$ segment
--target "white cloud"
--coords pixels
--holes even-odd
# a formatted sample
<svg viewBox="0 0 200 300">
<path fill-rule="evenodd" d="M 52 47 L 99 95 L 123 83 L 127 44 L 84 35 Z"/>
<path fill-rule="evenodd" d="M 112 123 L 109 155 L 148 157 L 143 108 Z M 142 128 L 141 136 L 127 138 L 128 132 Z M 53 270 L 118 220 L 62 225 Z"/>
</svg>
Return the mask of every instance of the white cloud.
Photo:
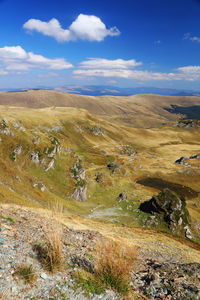
<svg viewBox="0 0 200 300">
<path fill-rule="evenodd" d="M 63 58 L 59 58 L 51 59 L 45 57 L 41 55 L 35 54 L 31 52 L 27 52 L 20 46 L 16 46 L 12 47 L 6 47 L 0 48 L 0 61 L 4 67 L 4 70 L 9 71 L 14 71 L 18 70 L 27 71 L 33 68 L 43 69 L 58 70 L 62 70 L 67 69 L 73 67 L 72 65 Z"/>
<path fill-rule="evenodd" d="M 200 37 L 195 36 L 191 36 L 191 33 L 186 33 L 183 38 L 185 40 L 191 40 L 191 41 L 200 43 Z"/>
<path fill-rule="evenodd" d="M 195 81 L 200 80 L 200 66 L 191 66 L 181 67 L 169 73 L 159 72 L 153 72 L 146 70 L 139 70 L 134 68 L 142 65 L 142 62 L 138 62 L 133 59 L 131 60 L 115 59 L 117 60 L 110 60 L 99 58 L 91 58 L 85 61 L 84 61 L 79 64 L 79 68 L 73 71 L 73 75 L 80 77 L 100 77 L 132 79 L 144 81 L 157 80 L 176 80 Z"/>
<path fill-rule="evenodd" d="M 80 67 L 82 68 L 91 69 L 113 69 L 127 69 L 131 67 L 135 67 L 140 65 L 143 63 L 137 61 L 133 59 L 129 60 L 125 60 L 121 59 L 111 60 L 100 58 L 90 58 L 86 61 L 84 61 L 80 63 Z"/>
<path fill-rule="evenodd" d="M 47 22 L 35 19 L 31 19 L 26 22 L 22 27 L 28 30 L 34 30 L 39 32 L 45 35 L 53 37 L 59 42 L 63 42 L 74 41 L 78 39 L 93 41 L 102 41 L 107 36 L 116 36 L 120 34 L 120 32 L 116 27 L 112 27 L 108 30 L 105 25 L 101 20 L 101 19 L 93 15 L 89 15 L 79 14 L 75 21 L 69 26 L 69 29 L 63 29 L 60 24 L 58 20 L 54 18 Z"/>
</svg>

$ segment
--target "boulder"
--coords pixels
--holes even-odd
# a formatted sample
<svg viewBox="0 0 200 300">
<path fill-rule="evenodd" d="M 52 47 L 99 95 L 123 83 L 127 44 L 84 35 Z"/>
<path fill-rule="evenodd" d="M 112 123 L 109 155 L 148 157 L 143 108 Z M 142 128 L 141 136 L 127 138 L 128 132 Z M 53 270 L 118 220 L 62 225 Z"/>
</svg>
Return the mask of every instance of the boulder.
<svg viewBox="0 0 200 300">
<path fill-rule="evenodd" d="M 126 201 L 127 201 L 128 197 L 127 196 L 127 191 L 123 191 L 125 192 L 120 193 L 118 197 L 116 199 L 117 202 Z"/>
<path fill-rule="evenodd" d="M 120 164 L 113 162 L 109 163 L 107 166 L 108 168 L 111 172 L 113 174 L 120 169 Z"/>
<path fill-rule="evenodd" d="M 71 196 L 73 198 L 77 201 L 83 202 L 87 201 L 87 193 L 86 195 L 87 190 L 87 186 L 77 186 L 74 192 Z"/>
<path fill-rule="evenodd" d="M 103 135 L 103 133 L 102 129 L 99 125 L 95 125 L 92 129 L 91 127 L 91 132 L 96 136 Z"/>
<path fill-rule="evenodd" d="M 184 198 L 179 196 L 174 192 L 167 188 L 166 188 L 156 196 L 154 196 L 148 201 L 143 202 L 140 206 L 139 209 L 144 212 L 149 213 L 156 216 L 156 219 L 167 226 L 170 230 L 172 232 L 177 235 L 181 235 L 181 236 L 185 235 L 185 226 L 188 226 L 190 219 L 189 213 L 186 207 L 186 203 Z M 189 236 L 189 231 L 188 234 Z"/>
<path fill-rule="evenodd" d="M 176 160 L 175 163 L 176 164 L 184 164 L 184 160 L 187 159 L 188 159 L 188 157 L 182 156 L 182 157 Z"/>
<path fill-rule="evenodd" d="M 49 163 L 46 169 L 45 170 L 45 171 L 49 171 L 52 167 L 53 169 L 54 163 L 54 159 L 52 159 Z"/>
<path fill-rule="evenodd" d="M 20 155 L 22 150 L 22 146 L 19 145 L 18 144 L 14 150 L 14 153 L 18 155 Z"/>
<path fill-rule="evenodd" d="M 36 164 L 39 164 L 40 160 L 39 159 L 39 154 L 36 152 L 32 152 L 30 156 L 31 160 Z"/>
</svg>

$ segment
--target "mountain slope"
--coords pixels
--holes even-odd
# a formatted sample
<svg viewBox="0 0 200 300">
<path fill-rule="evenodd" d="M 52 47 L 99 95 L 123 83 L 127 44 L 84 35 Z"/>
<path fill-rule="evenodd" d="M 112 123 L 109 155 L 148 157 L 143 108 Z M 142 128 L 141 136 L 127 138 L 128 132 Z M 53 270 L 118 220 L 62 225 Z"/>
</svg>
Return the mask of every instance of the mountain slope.
<svg viewBox="0 0 200 300">
<path fill-rule="evenodd" d="M 166 108 L 170 109 L 172 104 L 173 105 L 188 107 L 195 106 L 200 106 L 200 97 L 183 97 L 179 96 L 175 97 L 170 96 L 150 95 L 136 95 L 127 97 L 105 96 L 85 96 L 81 95 L 65 94 L 53 91 L 43 90 L 27 90 L 29 91 L 6 93 L 4 92 L 0 93 L 0 105 L 35 108 L 56 107 L 69 107 L 82 108 L 87 110 L 92 114 L 112 122 L 123 125 L 127 125 L 137 127 L 154 127 L 170 121 L 177 120 L 179 116 L 165 109 Z"/>
</svg>

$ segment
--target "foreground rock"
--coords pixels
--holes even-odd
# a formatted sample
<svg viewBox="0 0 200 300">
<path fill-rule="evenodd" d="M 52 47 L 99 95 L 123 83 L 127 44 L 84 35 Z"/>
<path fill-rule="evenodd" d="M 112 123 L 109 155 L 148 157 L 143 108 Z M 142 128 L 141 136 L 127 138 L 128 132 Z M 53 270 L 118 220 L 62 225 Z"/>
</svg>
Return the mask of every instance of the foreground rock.
<svg viewBox="0 0 200 300">
<path fill-rule="evenodd" d="M 50 273 L 43 268 L 33 247 L 37 243 L 43 243 L 45 238 L 44 233 L 44 228 L 48 228 L 48 218 L 44 218 L 43 214 L 39 215 L 33 212 L 16 207 L 0 206 L 1 223 L 0 240 L 0 295 L 5 294 L 7 300 L 20 299 L 32 299 L 87 300 L 122 300 L 123 298 L 110 290 L 106 290 L 102 295 L 92 294 L 86 296 L 84 292 L 81 288 L 75 288 L 76 282 L 72 275 L 74 271 L 85 270 L 92 272 L 94 267 L 95 261 L 90 259 L 91 253 L 94 257 L 94 251 L 97 240 L 103 238 L 100 233 L 90 230 L 74 230 L 63 225 L 63 252 L 65 265 L 66 269 L 56 273 Z M 168 249 L 167 253 L 158 251 L 158 242 L 164 250 L 165 243 L 156 241 L 156 250 L 153 252 L 149 249 L 144 249 L 140 243 L 137 261 L 130 278 L 133 287 L 135 291 L 135 297 L 130 299 L 148 299 L 152 300 L 157 299 L 199 299 L 200 295 L 200 267 L 199 260 L 195 263 L 185 263 L 185 257 L 191 257 L 191 250 L 184 251 L 180 257 L 180 251 L 176 252 L 174 247 Z M 15 271 L 21 264 L 28 264 L 33 266 L 37 274 L 36 280 L 31 284 L 24 283 L 23 279 L 15 275 Z"/>
</svg>

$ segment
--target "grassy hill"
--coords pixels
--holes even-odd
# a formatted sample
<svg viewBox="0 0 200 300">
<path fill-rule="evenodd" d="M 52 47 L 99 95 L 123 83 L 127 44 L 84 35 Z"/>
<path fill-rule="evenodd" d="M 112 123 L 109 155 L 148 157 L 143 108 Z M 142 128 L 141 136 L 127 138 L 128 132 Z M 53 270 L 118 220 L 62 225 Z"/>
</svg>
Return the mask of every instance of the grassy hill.
<svg viewBox="0 0 200 300">
<path fill-rule="evenodd" d="M 190 167 L 173 163 L 182 156 L 189 157 L 198 153 L 200 144 L 198 129 L 194 128 L 188 130 L 184 128 L 175 127 L 171 124 L 151 129 L 133 128 L 109 122 L 94 116 L 84 109 L 70 108 L 43 108 L 37 109 L 1 106 L 0 141 L 0 203 L 13 203 L 38 208 L 46 208 L 53 202 L 58 201 L 63 203 L 65 211 L 78 215 L 107 222 L 125 224 L 131 226 L 145 226 L 149 216 L 139 210 L 140 204 L 159 192 L 159 187 L 150 187 L 139 184 L 138 180 L 146 178 L 158 178 L 186 186 L 199 193 L 200 164 L 198 159 L 189 161 Z M 199 224 L 200 208 L 200 198 L 198 194 L 194 197 L 186 197 L 187 207 L 192 218 L 192 226 L 197 237 Z M 81 188 L 86 190 L 87 202 L 76 201 L 73 193 Z M 116 201 L 121 193 L 125 193 L 125 201 Z M 159 228 L 169 233 L 168 228 Z M 79 170 L 83 170 L 84 176 L 79 174 Z M 114 162 L 114 167 L 107 166 Z"/>
<path fill-rule="evenodd" d="M 34 108 L 57 107 L 67 107 L 82 108 L 87 110 L 92 114 L 105 120 L 117 123 L 117 124 L 126 125 L 134 127 L 154 127 L 164 123 L 177 120 L 179 116 L 165 109 L 166 108 L 170 109 L 172 105 L 187 107 L 196 106 L 200 106 L 200 97 L 165 96 L 155 95 L 136 95 L 127 97 L 107 96 L 88 96 L 69 94 L 46 90 L 26 90 L 28 91 L 16 92 L 0 92 L 0 105 Z"/>
</svg>

